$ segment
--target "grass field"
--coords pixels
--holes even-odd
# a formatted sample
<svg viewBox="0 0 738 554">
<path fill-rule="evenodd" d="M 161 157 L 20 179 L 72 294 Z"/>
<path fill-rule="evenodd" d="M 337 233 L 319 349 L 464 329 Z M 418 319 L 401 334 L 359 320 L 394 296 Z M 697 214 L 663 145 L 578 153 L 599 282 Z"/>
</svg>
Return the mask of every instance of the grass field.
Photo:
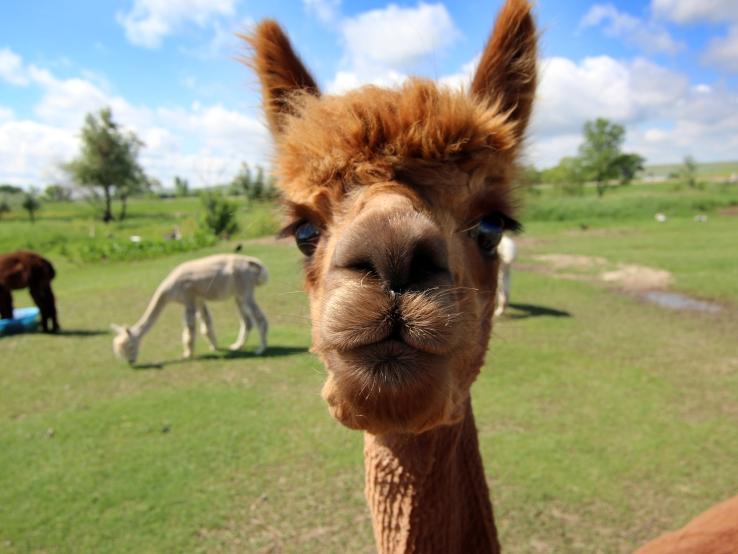
<svg viewBox="0 0 738 554">
<path fill-rule="evenodd" d="M 273 278 L 256 296 L 270 319 L 270 349 L 265 357 L 251 356 L 256 336 L 243 354 L 208 354 L 200 338 L 197 360 L 180 361 L 181 312 L 171 306 L 143 343 L 138 367 L 131 369 L 112 358 L 109 323 L 130 323 L 139 317 L 157 283 L 175 264 L 197 255 L 233 249 L 230 242 L 197 252 L 137 261 L 79 264 L 58 255 L 56 289 L 63 333 L 57 336 L 33 334 L 0 339 L 0 552 L 373 552 L 373 539 L 363 496 L 362 438 L 331 420 L 319 395 L 324 370 L 309 352 L 307 301 L 301 290 L 299 255 L 293 245 L 263 239 L 245 243 L 245 251 L 264 260 Z M 480 441 L 503 544 L 508 552 L 624 552 L 667 529 L 678 526 L 713 503 L 738 492 L 738 268 L 736 245 L 738 218 L 723 207 L 738 203 L 735 191 L 704 191 L 697 201 L 709 202 L 707 223 L 694 223 L 693 216 L 703 211 L 690 192 L 636 186 L 609 194 L 598 206 L 590 197 L 569 199 L 545 195 L 529 200 L 529 216 L 513 284 L 512 310 L 496 324 L 490 354 L 473 392 Z M 673 311 L 650 304 L 626 289 L 598 280 L 598 265 L 557 271 L 540 260 L 551 255 L 598 257 L 606 264 L 638 264 L 671 272 L 673 289 L 719 304 L 719 314 Z M 234 305 L 213 304 L 213 316 L 222 345 L 234 340 L 238 326 Z M 0 243 L 5 249 L 26 239 L 30 224 L 0 222 Z M 162 216 L 132 219 L 130 233 L 147 224 L 168 226 L 174 202 L 148 208 Z M 665 224 L 655 223 L 649 203 L 655 194 L 670 217 Z M 21 293 L 16 303 L 29 304 L 28 295 Z M 566 217 L 539 216 L 565 210 Z M 180 209 L 191 218 L 192 204 Z"/>
</svg>

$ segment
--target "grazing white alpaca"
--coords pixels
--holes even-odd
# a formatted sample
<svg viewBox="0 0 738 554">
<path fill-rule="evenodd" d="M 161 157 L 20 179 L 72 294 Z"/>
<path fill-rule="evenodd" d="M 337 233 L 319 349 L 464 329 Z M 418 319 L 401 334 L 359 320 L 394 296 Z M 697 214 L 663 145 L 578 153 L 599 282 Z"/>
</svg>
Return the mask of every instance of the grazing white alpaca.
<svg viewBox="0 0 738 554">
<path fill-rule="evenodd" d="M 214 351 L 217 347 L 211 317 L 205 301 L 220 300 L 234 296 L 240 313 L 241 323 L 237 340 L 230 346 L 230 350 L 239 350 L 243 345 L 253 324 L 259 329 L 261 343 L 255 354 L 261 354 L 265 351 L 268 325 L 266 318 L 254 300 L 254 287 L 266 283 L 269 276 L 265 266 L 256 258 L 232 254 L 218 254 L 186 262 L 176 267 L 158 287 L 141 319 L 131 327 L 115 325 L 110 325 L 117 334 L 113 341 L 113 352 L 133 365 L 136 360 L 141 339 L 151 329 L 162 310 L 170 302 L 178 302 L 185 306 L 185 326 L 183 334 L 184 358 L 191 358 L 193 354 L 196 315 L 200 317 L 201 331 Z"/>
<path fill-rule="evenodd" d="M 508 304 L 510 291 L 511 271 L 511 265 L 515 258 L 516 254 L 516 247 L 513 239 L 505 234 L 497 247 L 497 251 L 500 262 L 500 266 L 498 276 L 497 301 L 494 316 L 499 316 L 503 314 Z"/>
</svg>

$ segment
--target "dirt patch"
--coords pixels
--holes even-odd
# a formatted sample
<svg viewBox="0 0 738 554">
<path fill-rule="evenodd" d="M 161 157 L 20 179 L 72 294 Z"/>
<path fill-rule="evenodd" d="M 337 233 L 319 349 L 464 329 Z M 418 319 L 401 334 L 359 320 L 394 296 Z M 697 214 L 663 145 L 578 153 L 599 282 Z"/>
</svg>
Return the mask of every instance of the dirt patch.
<svg viewBox="0 0 738 554">
<path fill-rule="evenodd" d="M 586 278 L 590 280 L 600 281 L 625 292 L 634 293 L 655 290 L 662 290 L 668 287 L 672 282 L 672 275 L 667 271 L 640 265 L 632 264 L 613 263 L 601 257 L 564 254 L 548 254 L 534 257 L 545 264 L 543 271 L 564 278 Z"/>
<path fill-rule="evenodd" d="M 667 271 L 640 265 L 632 265 L 620 264 L 617 270 L 603 272 L 599 275 L 599 279 L 606 283 L 611 284 L 628 292 L 641 292 L 666 289 L 672 282 L 672 275 Z"/>
<path fill-rule="evenodd" d="M 731 207 L 724 208 L 718 211 L 719 214 L 722 215 L 738 217 L 738 206 L 729 206 Z"/>
<path fill-rule="evenodd" d="M 600 268 L 609 264 L 605 258 L 579 255 L 559 254 L 537 255 L 535 259 L 545 262 L 549 267 L 553 271 Z"/>
</svg>

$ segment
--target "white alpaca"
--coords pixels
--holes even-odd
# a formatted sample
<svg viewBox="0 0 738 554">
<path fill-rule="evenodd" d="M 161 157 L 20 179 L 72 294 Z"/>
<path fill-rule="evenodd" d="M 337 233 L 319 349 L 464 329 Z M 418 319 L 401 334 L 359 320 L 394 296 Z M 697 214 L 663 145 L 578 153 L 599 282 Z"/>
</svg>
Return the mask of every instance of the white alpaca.
<svg viewBox="0 0 738 554">
<path fill-rule="evenodd" d="M 176 267 L 158 287 L 141 319 L 131 327 L 115 325 L 110 325 L 117 334 L 113 341 L 113 352 L 133 365 L 136 360 L 141 339 L 151 328 L 167 303 L 178 302 L 185 306 L 185 327 L 183 332 L 184 358 L 192 358 L 194 345 L 196 316 L 200 318 L 202 335 L 206 336 L 212 351 L 217 348 L 211 317 L 205 301 L 220 300 L 234 296 L 239 310 L 241 321 L 238 338 L 229 348 L 234 351 L 242 348 L 253 325 L 259 329 L 261 343 L 255 354 L 261 354 L 266 350 L 267 319 L 254 300 L 254 287 L 266 283 L 269 273 L 257 258 L 231 254 L 218 254 L 186 262 Z"/>
<path fill-rule="evenodd" d="M 510 291 L 511 273 L 511 265 L 515 258 L 516 254 L 516 247 L 513 239 L 505 234 L 497 247 L 497 251 L 500 262 L 498 277 L 497 298 L 494 316 L 499 316 L 503 314 L 508 304 Z"/>
</svg>

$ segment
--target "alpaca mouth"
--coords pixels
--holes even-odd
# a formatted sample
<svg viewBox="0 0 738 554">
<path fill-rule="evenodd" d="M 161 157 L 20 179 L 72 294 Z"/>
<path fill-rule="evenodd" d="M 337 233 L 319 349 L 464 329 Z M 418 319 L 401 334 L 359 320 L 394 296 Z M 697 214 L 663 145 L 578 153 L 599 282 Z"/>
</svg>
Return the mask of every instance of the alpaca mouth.
<svg viewBox="0 0 738 554">
<path fill-rule="evenodd" d="M 385 339 L 369 344 L 358 346 L 349 350 L 336 353 L 341 360 L 348 364 L 356 371 L 386 384 L 402 385 L 417 376 L 439 366 L 443 360 L 440 355 L 417 348 L 396 336 L 392 335 Z"/>
</svg>

